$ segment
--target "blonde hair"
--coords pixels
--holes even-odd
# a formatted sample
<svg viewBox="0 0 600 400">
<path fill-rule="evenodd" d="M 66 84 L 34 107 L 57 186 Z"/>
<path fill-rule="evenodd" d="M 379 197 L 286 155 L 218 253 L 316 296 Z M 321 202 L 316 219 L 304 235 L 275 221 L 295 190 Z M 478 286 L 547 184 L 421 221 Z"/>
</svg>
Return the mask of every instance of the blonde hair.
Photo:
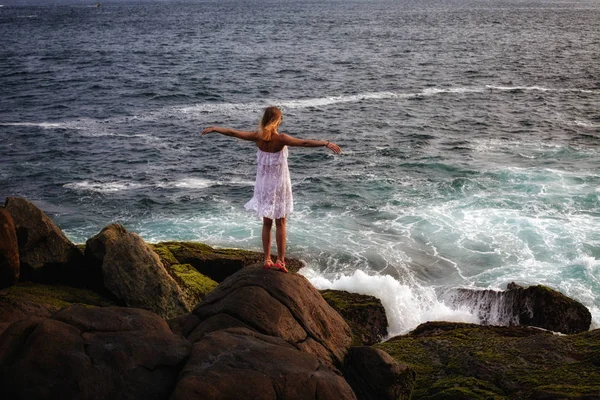
<svg viewBox="0 0 600 400">
<path fill-rule="evenodd" d="M 266 108 L 258 128 L 260 134 L 261 140 L 266 141 L 270 141 L 272 136 L 277 130 L 281 122 L 282 118 L 282 112 L 276 107 L 272 106 L 267 108 Z"/>
</svg>

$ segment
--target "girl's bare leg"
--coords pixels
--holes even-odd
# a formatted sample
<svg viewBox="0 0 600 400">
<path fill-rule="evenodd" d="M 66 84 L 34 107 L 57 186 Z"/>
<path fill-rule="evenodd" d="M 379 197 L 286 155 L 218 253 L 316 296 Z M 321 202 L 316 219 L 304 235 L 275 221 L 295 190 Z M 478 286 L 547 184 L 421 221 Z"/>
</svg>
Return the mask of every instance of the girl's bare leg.
<svg viewBox="0 0 600 400">
<path fill-rule="evenodd" d="M 286 237 L 286 218 L 284 217 L 276 220 L 276 240 L 278 255 L 277 259 L 284 263 L 285 263 L 285 259 Z"/>
<path fill-rule="evenodd" d="M 262 239 L 264 255 L 264 262 L 272 260 L 270 254 L 271 248 L 271 232 L 273 220 L 265 217 L 263 218 Z"/>
</svg>

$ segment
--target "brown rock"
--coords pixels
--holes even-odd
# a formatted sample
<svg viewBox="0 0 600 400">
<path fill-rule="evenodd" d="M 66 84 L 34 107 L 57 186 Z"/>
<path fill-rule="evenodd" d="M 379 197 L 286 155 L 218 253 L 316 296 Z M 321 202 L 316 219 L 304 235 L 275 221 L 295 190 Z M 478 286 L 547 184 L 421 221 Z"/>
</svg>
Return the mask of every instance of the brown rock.
<svg viewBox="0 0 600 400">
<path fill-rule="evenodd" d="M 450 293 L 449 300 L 452 304 L 470 308 L 471 312 L 476 312 L 484 325 L 513 325 L 533 326 L 563 333 L 577 333 L 587 331 L 591 323 L 591 313 L 584 305 L 554 290 L 542 285 L 533 286 L 525 288 L 511 282 L 506 291 L 459 289 Z"/>
<path fill-rule="evenodd" d="M 257 333 L 249 329 L 235 328 L 209 333 L 193 346 L 192 353 L 188 362 L 184 368 L 171 399 L 173 400 L 197 398 L 202 399 L 265 399 L 299 399 L 340 400 L 356 398 L 350 387 L 335 369 L 322 363 L 313 355 L 299 351 L 293 346 L 281 339 Z"/>
<path fill-rule="evenodd" d="M 82 265 L 83 259 L 81 252 L 63 233 L 46 214 L 32 203 L 22 198 L 16 197 L 8 197 L 5 204 L 5 208 L 10 214 L 13 220 L 16 231 L 19 250 L 21 280 L 32 280 L 46 282 L 78 282 L 85 279 L 86 272 L 78 268 Z"/>
<path fill-rule="evenodd" d="M 353 389 L 359 400 L 407 400 L 411 398 L 411 394 L 415 384 L 416 373 L 406 365 L 398 362 L 384 351 L 373 347 L 352 347 L 347 354 L 343 371 L 345 377 Z"/>
<path fill-rule="evenodd" d="M 181 365 L 189 355 L 189 342 L 172 334 L 164 320 L 149 312 L 137 309 L 112 307 L 91 309 L 78 306 L 72 306 L 57 313 L 49 319 L 26 319 L 12 324 L 0 338 L 0 386 L 7 398 L 46 399 L 64 398 L 103 399 L 166 399 L 173 387 Z"/>
<path fill-rule="evenodd" d="M 8 287 L 18 282 L 19 276 L 19 267 L 20 263 L 19 258 L 19 251 L 15 227 L 11 215 L 2 207 L 0 207 L 0 288 Z"/>
<path fill-rule="evenodd" d="M 123 300 L 128 306 L 148 309 L 166 319 L 172 318 L 190 311 L 193 306 L 185 302 L 185 297 L 174 280 L 165 269 L 158 256 L 137 234 L 128 232 L 122 225 L 113 224 L 106 227 L 97 235 L 89 239 L 86 243 L 85 255 L 91 264 L 101 266 L 105 288 L 119 299 Z"/>
<path fill-rule="evenodd" d="M 388 334 L 387 330 L 388 324 L 386 313 L 380 299 L 373 296 L 365 295 L 338 290 L 322 290 L 321 294 L 330 306 L 336 310 L 342 316 L 352 329 L 353 339 L 353 345 L 357 346 L 368 345 L 372 345 L 382 341 Z"/>
<path fill-rule="evenodd" d="M 351 334 L 350 329 L 342 317 L 326 303 L 318 291 L 302 276 L 291 273 L 287 274 L 264 268 L 259 264 L 241 270 L 223 282 L 194 310 L 193 315 L 183 332 L 186 337 L 193 337 L 195 341 L 201 339 L 200 331 L 206 331 L 204 324 L 212 323 L 210 330 L 218 329 L 212 317 L 225 314 L 230 317 L 222 322 L 224 327 L 229 327 L 233 319 L 261 333 L 281 338 L 309 353 L 316 355 L 324 362 L 340 366 L 351 343 Z"/>
</svg>

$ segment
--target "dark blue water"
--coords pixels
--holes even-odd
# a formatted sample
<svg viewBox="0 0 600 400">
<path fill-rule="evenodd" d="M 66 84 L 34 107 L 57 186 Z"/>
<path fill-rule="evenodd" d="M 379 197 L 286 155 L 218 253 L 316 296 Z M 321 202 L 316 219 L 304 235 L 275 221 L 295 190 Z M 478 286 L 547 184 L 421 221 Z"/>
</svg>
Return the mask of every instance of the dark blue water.
<svg viewBox="0 0 600 400">
<path fill-rule="evenodd" d="M 0 9 L 0 196 L 17 195 L 31 199 L 48 212 L 74 242 L 83 242 L 110 222 L 119 222 L 149 240 L 196 240 L 222 246 L 260 250 L 260 222 L 242 208 L 253 192 L 255 149 L 247 143 L 216 135 L 201 137 L 198 133 L 207 125 L 220 124 L 242 129 L 255 129 L 264 106 L 279 105 L 285 116 L 280 131 L 299 137 L 329 139 L 341 145 L 345 154 L 337 157 L 322 149 L 291 149 L 290 162 L 296 210 L 288 224 L 289 255 L 308 262 L 304 274 L 318 286 L 344 288 L 380 296 L 391 318 L 392 332 L 402 332 L 430 318 L 475 321 L 476 317 L 445 302 L 440 293 L 453 287 L 502 288 L 512 280 L 522 284 L 545 283 L 583 302 L 592 310 L 595 325 L 600 319 L 600 3 L 593 1 L 545 2 L 527 1 L 328 1 L 324 2 L 274 1 L 165 2 L 81 4 L 19 6 L 15 0 Z"/>
</svg>

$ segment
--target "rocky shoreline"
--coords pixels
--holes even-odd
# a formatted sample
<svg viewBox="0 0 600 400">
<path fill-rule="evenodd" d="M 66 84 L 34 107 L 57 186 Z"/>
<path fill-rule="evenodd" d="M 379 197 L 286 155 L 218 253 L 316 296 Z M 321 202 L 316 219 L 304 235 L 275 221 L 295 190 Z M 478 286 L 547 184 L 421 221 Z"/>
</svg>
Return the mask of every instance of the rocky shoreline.
<svg viewBox="0 0 600 400">
<path fill-rule="evenodd" d="M 514 285 L 504 292 L 459 290 L 452 295 L 455 302 L 474 305 L 474 310 L 494 309 L 509 316 L 511 327 L 435 322 L 423 324 L 409 334 L 387 339 L 387 320 L 381 302 L 373 297 L 338 291 L 318 291 L 297 272 L 303 265 L 299 260 L 289 260 L 290 275 L 261 268 L 262 253 L 233 249 L 216 249 L 201 243 L 173 242 L 150 244 L 118 224 L 109 225 L 83 245 L 73 245 L 44 212 L 25 199 L 9 196 L 0 212 L 0 386 L 7 399 L 85 398 L 92 399 L 454 399 L 600 399 L 600 330 L 589 331 L 591 315 L 583 305 L 543 285 L 524 288 Z"/>
</svg>

